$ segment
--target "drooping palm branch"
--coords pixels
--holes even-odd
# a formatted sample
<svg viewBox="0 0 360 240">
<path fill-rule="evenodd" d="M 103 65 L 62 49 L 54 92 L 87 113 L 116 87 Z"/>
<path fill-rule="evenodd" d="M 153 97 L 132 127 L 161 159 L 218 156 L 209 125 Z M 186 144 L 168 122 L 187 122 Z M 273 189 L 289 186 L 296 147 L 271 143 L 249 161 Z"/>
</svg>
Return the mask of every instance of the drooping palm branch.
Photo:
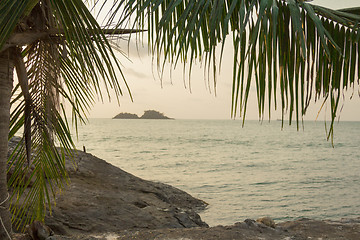
<svg viewBox="0 0 360 240">
<path fill-rule="evenodd" d="M 281 106 L 282 116 L 288 111 L 290 123 L 294 117 L 298 125 L 312 100 L 322 100 L 330 103 L 331 122 L 327 137 L 332 136 L 334 119 L 339 115 L 339 102 L 346 89 L 359 85 L 360 71 L 360 8 L 334 10 L 314 5 L 302 0 L 181 0 L 177 1 L 163 0 L 152 1 L 148 0 L 136 1 L 118 0 L 114 12 L 121 12 L 123 16 L 112 14 L 108 21 L 118 18 L 126 20 L 119 21 L 119 26 L 130 24 L 139 28 L 146 28 L 149 32 L 148 39 L 153 53 L 158 55 L 158 64 L 162 65 L 166 62 L 175 65 L 181 60 L 189 63 L 190 69 L 194 61 L 204 61 L 207 67 L 214 72 L 214 85 L 216 85 L 216 72 L 222 60 L 225 41 L 231 39 L 234 51 L 233 66 L 232 114 L 245 117 L 250 89 L 255 84 L 258 102 L 259 118 L 265 115 L 265 108 L 269 108 Z M 135 21 L 127 22 L 131 15 Z M 219 55 L 217 47 L 221 50 Z M 119 10 L 125 8 L 125 12 Z"/>
</svg>

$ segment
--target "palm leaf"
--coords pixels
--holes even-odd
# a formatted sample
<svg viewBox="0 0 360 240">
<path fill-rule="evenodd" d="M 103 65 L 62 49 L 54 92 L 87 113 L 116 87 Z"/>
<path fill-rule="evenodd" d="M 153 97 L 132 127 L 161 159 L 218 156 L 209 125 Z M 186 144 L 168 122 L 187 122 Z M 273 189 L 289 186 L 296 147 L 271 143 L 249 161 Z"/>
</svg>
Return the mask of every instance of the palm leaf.
<svg viewBox="0 0 360 240">
<path fill-rule="evenodd" d="M 58 58 L 60 53 L 58 45 L 47 41 L 41 41 L 28 48 L 26 58 L 26 66 L 30 84 L 29 88 L 31 99 L 31 128 L 32 152 L 30 166 L 26 166 L 24 161 L 27 159 L 24 155 L 24 142 L 20 141 L 17 149 L 15 149 L 13 154 L 9 161 L 14 164 L 15 171 L 19 174 L 13 174 L 9 184 L 13 190 L 11 211 L 13 212 L 15 226 L 19 228 L 24 226 L 35 219 L 43 220 L 47 209 L 51 210 L 51 202 L 58 188 L 62 188 L 67 180 L 67 175 L 65 169 L 65 154 L 73 155 L 72 150 L 74 146 L 67 126 L 59 113 L 59 89 L 63 89 L 59 83 L 60 62 Z M 26 106 L 26 102 L 22 101 L 11 115 L 11 135 L 15 134 L 26 118 L 24 110 Z M 55 142 L 59 143 L 61 148 L 65 148 L 66 152 L 60 152 L 56 149 Z M 24 181 L 24 176 L 29 176 L 27 180 Z M 31 184 L 31 188 L 27 187 Z"/>
</svg>

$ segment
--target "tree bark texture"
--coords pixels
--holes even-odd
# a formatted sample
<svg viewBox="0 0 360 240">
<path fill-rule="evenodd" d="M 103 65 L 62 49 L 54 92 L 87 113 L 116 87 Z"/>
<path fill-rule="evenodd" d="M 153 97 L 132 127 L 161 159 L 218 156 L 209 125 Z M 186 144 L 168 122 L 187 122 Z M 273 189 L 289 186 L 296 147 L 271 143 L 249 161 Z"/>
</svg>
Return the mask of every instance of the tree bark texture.
<svg viewBox="0 0 360 240">
<path fill-rule="evenodd" d="M 7 170 L 8 148 L 9 120 L 10 122 L 10 103 L 11 93 L 13 85 L 13 75 L 14 65 L 9 55 L 6 53 L 4 54 L 0 54 L 0 205 L 0 215 L 1 219 L 0 226 L 0 239 L 3 240 L 8 239 L 8 233 L 11 234 L 11 217 L 9 209 L 8 191 L 7 184 Z M 5 232 L 4 225 L 6 229 Z"/>
</svg>

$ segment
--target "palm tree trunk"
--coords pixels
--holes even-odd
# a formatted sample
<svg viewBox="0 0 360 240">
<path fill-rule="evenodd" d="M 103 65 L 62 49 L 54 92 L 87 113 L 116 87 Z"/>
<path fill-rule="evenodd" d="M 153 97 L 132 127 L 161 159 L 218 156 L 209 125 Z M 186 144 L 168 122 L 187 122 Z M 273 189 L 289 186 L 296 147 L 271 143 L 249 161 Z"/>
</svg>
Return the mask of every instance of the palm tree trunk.
<svg viewBox="0 0 360 240">
<path fill-rule="evenodd" d="M 10 116 L 10 103 L 11 93 L 13 85 L 13 72 L 14 66 L 13 61 L 9 59 L 9 54 L 0 54 L 0 205 L 0 239 L 8 239 L 8 234 L 10 234 L 12 230 L 11 227 L 11 217 L 9 209 L 8 193 L 7 182 L 7 169 L 8 147 L 9 122 Z"/>
</svg>

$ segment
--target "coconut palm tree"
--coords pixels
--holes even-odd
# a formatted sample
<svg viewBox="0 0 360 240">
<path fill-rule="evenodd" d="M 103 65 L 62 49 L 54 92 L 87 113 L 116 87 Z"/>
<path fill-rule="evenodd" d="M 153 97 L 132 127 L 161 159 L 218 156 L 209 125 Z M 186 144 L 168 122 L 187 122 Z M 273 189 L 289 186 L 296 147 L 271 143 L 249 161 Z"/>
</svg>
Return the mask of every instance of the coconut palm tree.
<svg viewBox="0 0 360 240">
<path fill-rule="evenodd" d="M 360 75 L 360 34 L 359 30 L 360 8 L 337 10 L 329 9 L 300 0 L 177 0 L 143 0 L 139 1 L 113 0 L 104 2 L 99 9 L 107 14 L 108 25 L 116 23 L 116 29 L 148 29 L 148 42 L 160 68 L 168 61 L 175 66 L 180 62 L 189 63 L 190 70 L 194 61 L 203 61 L 209 70 L 214 71 L 214 85 L 216 86 L 216 73 L 220 67 L 225 40 L 232 41 L 234 51 L 233 96 L 232 114 L 240 113 L 244 117 L 251 85 L 255 85 L 258 98 L 259 116 L 264 116 L 265 108 L 280 105 L 282 112 L 289 111 L 291 121 L 294 115 L 298 124 L 312 100 L 330 101 L 331 121 L 328 137 L 332 136 L 333 123 L 338 113 L 339 100 L 346 89 L 358 87 Z M 47 208 L 51 209 L 50 201 L 57 188 L 63 186 L 67 176 L 64 166 L 64 155 L 72 153 L 73 145 L 64 113 L 60 96 L 72 104 L 74 122 L 81 121 L 97 95 L 101 95 L 100 83 L 104 80 L 106 91 L 113 87 L 118 97 L 122 92 L 115 70 L 121 69 L 104 31 L 99 25 L 81 0 L 64 1 L 60 0 L 1 0 L 0 5 L 0 137 L 0 219 L 5 228 L 0 226 L 0 238 L 4 239 L 11 228 L 7 187 L 12 187 L 11 209 L 15 216 L 14 223 L 19 226 L 34 219 L 43 219 Z M 7 140 L 23 127 L 24 136 L 6 164 L 7 154 Z M 12 91 L 13 71 L 15 67 L 20 83 Z M 13 173 L 6 184 L 6 168 L 13 169 Z M 62 149 L 57 152 L 54 142 L 58 142 Z M 22 206 L 18 207 L 20 196 L 25 199 Z M 11 102 L 14 109 L 9 116 Z M 106 2 L 111 4 L 110 8 L 105 7 Z M 26 190 L 31 183 L 31 190 Z"/>
<path fill-rule="evenodd" d="M 90 12 L 89 7 L 81 0 L 64 1 L 60 0 L 1 0 L 0 6 L 0 132 L 0 239 L 6 239 L 11 232 L 10 206 L 13 218 L 12 222 L 18 228 L 35 219 L 43 220 L 47 210 L 51 210 L 51 199 L 55 194 L 67 181 L 67 174 L 65 168 L 65 155 L 72 156 L 74 147 L 71 137 L 63 105 L 64 100 L 70 102 L 73 110 L 71 116 L 75 123 L 85 120 L 86 113 L 96 97 L 103 97 L 100 88 L 104 84 L 106 91 L 113 90 L 118 98 L 127 87 L 123 77 L 118 61 L 105 34 L 115 35 L 130 32 L 126 30 L 116 30 L 102 29 Z M 23 137 L 8 158 L 8 140 L 23 128 Z M 13 88 L 13 77 L 16 69 L 18 84 Z M 10 187 L 12 195 L 7 194 Z M 60 147 L 60 151 L 56 148 L 55 143 Z"/>
</svg>

